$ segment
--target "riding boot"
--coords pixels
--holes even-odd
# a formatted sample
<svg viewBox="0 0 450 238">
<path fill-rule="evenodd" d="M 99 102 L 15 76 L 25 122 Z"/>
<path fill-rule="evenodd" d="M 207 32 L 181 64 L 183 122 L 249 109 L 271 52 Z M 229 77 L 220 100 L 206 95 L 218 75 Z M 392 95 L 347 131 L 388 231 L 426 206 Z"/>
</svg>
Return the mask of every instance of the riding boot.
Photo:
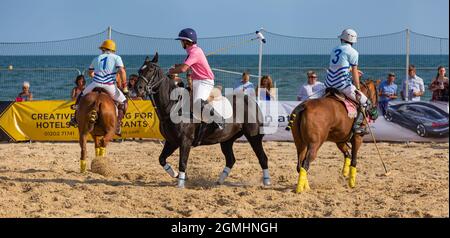
<svg viewBox="0 0 450 238">
<path fill-rule="evenodd" d="M 78 109 L 78 106 L 81 99 L 83 93 L 81 92 L 78 96 L 76 100 L 75 105 L 74 103 L 71 107 L 71 109 L 75 110 L 74 115 L 74 117 L 72 117 L 69 123 L 70 125 L 74 126 L 74 127 L 78 125 L 76 118 L 77 113 Z"/>
<path fill-rule="evenodd" d="M 355 134 L 359 134 L 363 135 L 368 134 L 367 131 L 366 125 L 364 123 L 364 115 L 363 113 L 365 109 L 364 107 L 360 107 L 358 111 L 357 117 L 354 123 L 353 127 L 353 131 Z"/>
<path fill-rule="evenodd" d="M 193 146 L 199 146 L 202 140 L 204 135 L 207 128 L 207 124 L 206 123 L 202 121 L 196 133 L 196 136 L 194 137 Z"/>
<path fill-rule="evenodd" d="M 201 109 L 202 113 L 205 107 L 209 107 L 206 109 L 209 110 L 210 116 L 211 116 L 213 120 L 210 124 L 214 125 L 214 129 L 216 129 L 223 130 L 225 126 L 225 120 L 220 114 L 216 112 L 212 106 L 208 104 L 208 102 L 204 100 L 201 100 Z M 194 139 L 193 144 L 194 146 L 198 146 L 201 142 L 204 136 L 204 135 L 208 129 L 208 123 L 202 121 Z"/>
<path fill-rule="evenodd" d="M 217 128 L 220 130 L 223 130 L 225 126 L 225 119 L 218 113 L 215 110 L 207 101 L 201 100 L 201 108 L 202 112 L 205 107 L 209 107 L 206 109 L 209 110 L 209 113 L 212 119 L 213 119 L 212 124 Z"/>
<path fill-rule="evenodd" d="M 121 127 L 122 121 L 126 112 L 127 108 L 127 101 L 125 101 L 125 102 L 118 105 L 118 119 L 116 127 L 116 135 L 121 136 Z"/>
</svg>

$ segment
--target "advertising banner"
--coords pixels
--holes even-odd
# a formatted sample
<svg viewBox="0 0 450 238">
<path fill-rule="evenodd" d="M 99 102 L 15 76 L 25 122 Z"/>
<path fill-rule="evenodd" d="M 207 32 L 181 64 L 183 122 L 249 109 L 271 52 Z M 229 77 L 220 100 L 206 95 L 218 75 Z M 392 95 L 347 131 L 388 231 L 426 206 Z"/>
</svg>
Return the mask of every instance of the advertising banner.
<svg viewBox="0 0 450 238">
<path fill-rule="evenodd" d="M 75 112 L 69 107 L 75 102 L 71 101 L 29 101 L 27 102 L 3 102 L 0 107 L 0 139 L 12 141 L 26 141 L 30 140 L 41 141 L 78 141 L 78 129 L 68 124 Z M 151 102 L 139 100 L 129 104 L 128 110 L 122 123 L 122 134 L 123 138 L 152 138 L 161 139 L 162 137 L 159 131 L 159 122 Z"/>
</svg>

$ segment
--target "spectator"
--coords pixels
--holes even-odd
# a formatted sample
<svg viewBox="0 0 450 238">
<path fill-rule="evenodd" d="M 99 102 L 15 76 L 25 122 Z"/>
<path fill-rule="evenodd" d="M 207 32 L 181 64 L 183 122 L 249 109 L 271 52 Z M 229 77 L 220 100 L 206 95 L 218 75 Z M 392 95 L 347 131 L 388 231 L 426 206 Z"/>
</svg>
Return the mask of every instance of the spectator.
<svg viewBox="0 0 450 238">
<path fill-rule="evenodd" d="M 405 79 L 402 83 L 402 88 L 401 95 L 403 100 L 405 100 L 405 93 L 407 90 L 408 94 L 408 100 L 411 101 L 420 101 L 420 97 L 424 95 L 424 91 L 425 91 L 423 79 L 416 75 L 416 67 L 413 65 L 409 65 L 408 72 L 408 79 Z M 408 84 L 408 88 L 406 88 L 406 83 Z"/>
<path fill-rule="evenodd" d="M 265 75 L 261 77 L 261 81 L 260 83 L 261 89 L 259 89 L 258 87 L 257 92 L 261 100 L 269 101 L 272 100 L 276 99 L 276 95 L 274 86 L 273 85 L 273 81 L 271 77 L 267 75 Z"/>
<path fill-rule="evenodd" d="M 129 92 L 130 94 L 130 98 L 133 100 L 142 100 L 142 98 L 137 96 L 137 92 L 135 86 L 136 83 L 138 78 L 138 75 L 134 74 L 132 74 L 129 76 L 128 85 Z"/>
<path fill-rule="evenodd" d="M 432 101 L 448 101 L 449 81 L 449 80 L 446 74 L 446 70 L 444 66 L 439 66 L 437 76 L 432 81 L 429 87 L 429 89 L 433 92 L 432 95 Z"/>
<path fill-rule="evenodd" d="M 383 116 L 385 115 L 389 102 L 397 98 L 397 86 L 394 82 L 396 77 L 395 73 L 392 72 L 388 74 L 388 78 L 382 82 L 380 83 L 378 91 L 379 97 L 380 95 L 379 102 L 379 106 L 381 110 Z"/>
<path fill-rule="evenodd" d="M 255 89 L 253 83 L 250 82 L 250 76 L 248 72 L 244 72 L 242 75 L 242 79 L 234 89 L 234 93 L 236 94 L 238 93 L 242 93 L 246 95 L 254 96 L 255 94 Z"/>
<path fill-rule="evenodd" d="M 71 98 L 72 100 L 76 100 L 79 94 L 85 89 L 86 81 L 84 75 L 78 75 L 75 80 L 75 85 L 76 85 L 72 90 L 71 94 Z"/>
<path fill-rule="evenodd" d="M 23 92 L 19 93 L 17 99 L 16 97 L 16 101 L 32 101 L 33 99 L 33 95 L 29 89 L 30 89 L 30 83 L 26 81 L 23 84 L 22 91 Z"/>
<path fill-rule="evenodd" d="M 307 74 L 307 83 L 304 84 L 300 87 L 297 98 L 298 101 L 304 101 L 308 99 L 320 98 L 324 93 L 325 87 L 325 85 L 321 82 L 317 81 L 317 74 L 313 71 L 308 71 Z"/>
</svg>

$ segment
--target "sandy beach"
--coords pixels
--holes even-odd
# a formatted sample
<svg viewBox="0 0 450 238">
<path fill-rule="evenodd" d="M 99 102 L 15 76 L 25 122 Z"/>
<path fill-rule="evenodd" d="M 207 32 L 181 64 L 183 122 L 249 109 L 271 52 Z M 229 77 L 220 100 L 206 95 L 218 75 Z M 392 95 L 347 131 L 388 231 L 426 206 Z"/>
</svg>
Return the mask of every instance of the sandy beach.
<svg viewBox="0 0 450 238">
<path fill-rule="evenodd" d="M 225 185 L 217 186 L 216 181 L 225 164 L 219 145 L 193 148 L 187 170 L 188 179 L 185 190 L 176 188 L 176 180 L 168 176 L 158 162 L 158 157 L 163 145 L 155 141 L 128 141 L 111 143 L 108 147 L 107 158 L 115 174 L 107 177 L 89 171 L 84 174 L 79 174 L 79 145 L 75 143 L 0 143 L 0 217 L 449 217 L 449 143 L 380 143 L 379 147 L 390 172 L 386 177 L 373 143 L 367 143 L 362 146 L 358 163 L 357 188 L 348 189 L 347 182 L 339 175 L 344 158 L 333 143 L 325 143 L 319 152 L 318 158 L 310 165 L 309 176 L 311 190 L 301 194 L 294 194 L 297 178 L 295 145 L 289 142 L 265 142 L 264 146 L 269 158 L 269 165 L 273 186 L 264 188 L 261 179 L 262 173 L 255 155 L 247 143 L 236 143 L 234 148 L 237 161 Z M 174 167 L 178 167 L 178 152 L 167 159 Z M 88 143 L 89 165 L 94 157 L 93 143 Z"/>
</svg>

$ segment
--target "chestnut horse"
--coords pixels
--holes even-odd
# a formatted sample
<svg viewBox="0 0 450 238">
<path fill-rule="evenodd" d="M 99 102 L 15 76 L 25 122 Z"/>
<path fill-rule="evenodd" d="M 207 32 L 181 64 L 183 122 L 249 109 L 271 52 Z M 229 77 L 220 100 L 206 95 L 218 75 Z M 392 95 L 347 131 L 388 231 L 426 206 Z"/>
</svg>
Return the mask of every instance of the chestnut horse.
<svg viewBox="0 0 450 238">
<path fill-rule="evenodd" d="M 95 88 L 92 92 L 82 97 L 80 102 L 78 111 L 76 117 L 78 123 L 79 135 L 79 141 L 81 149 L 80 170 L 83 174 L 86 170 L 86 144 L 89 133 L 90 133 L 95 143 L 95 152 L 96 156 L 106 156 L 106 146 L 112 139 L 115 134 L 115 130 L 117 121 L 116 108 L 115 104 L 113 100 L 103 88 Z"/>
<path fill-rule="evenodd" d="M 356 183 L 356 173 L 357 153 L 362 143 L 362 135 L 358 134 L 353 134 L 352 130 L 355 119 L 349 117 L 346 109 L 343 103 L 331 95 L 317 99 L 309 100 L 299 105 L 294 111 L 297 112 L 294 119 L 292 127 L 292 132 L 297 151 L 298 159 L 297 170 L 299 177 L 296 193 L 309 189 L 309 185 L 307 177 L 307 173 L 310 163 L 317 157 L 317 153 L 322 144 L 326 141 L 331 141 L 337 144 L 337 146 L 344 155 L 344 166 L 342 172 L 343 176 L 348 178 L 348 183 L 351 188 L 354 188 Z M 368 110 L 376 110 L 376 106 L 378 102 L 378 97 L 376 91 L 376 83 L 370 80 L 361 83 L 361 92 L 371 100 Z M 351 142 L 351 148 L 348 146 L 347 142 Z M 351 155 L 348 151 L 351 149 Z"/>
</svg>

